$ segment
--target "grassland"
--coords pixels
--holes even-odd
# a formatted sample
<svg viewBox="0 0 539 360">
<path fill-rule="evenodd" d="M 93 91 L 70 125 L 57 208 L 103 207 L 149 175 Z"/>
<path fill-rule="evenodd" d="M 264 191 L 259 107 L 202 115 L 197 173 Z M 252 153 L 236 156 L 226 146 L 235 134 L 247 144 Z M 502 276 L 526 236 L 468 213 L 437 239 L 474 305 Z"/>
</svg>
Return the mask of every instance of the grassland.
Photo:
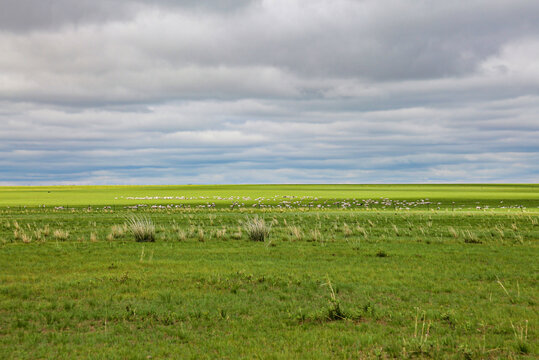
<svg viewBox="0 0 539 360">
<path fill-rule="evenodd" d="M 441 202 L 444 208 L 455 206 L 474 207 L 478 204 L 499 207 L 501 201 L 505 201 L 505 206 L 537 207 L 539 203 L 539 185 L 500 185 L 472 184 L 470 185 L 218 185 L 196 186 L 77 186 L 29 187 L 0 187 L 0 207 L 10 207 L 62 206 L 67 207 L 98 206 L 114 206 L 118 207 L 137 204 L 158 205 L 174 204 L 197 205 L 215 203 L 218 208 L 231 204 L 229 199 L 233 197 L 241 202 L 251 205 L 263 198 L 267 204 L 276 204 L 285 197 L 313 201 L 318 204 L 328 201 L 372 199 L 377 200 L 384 199 L 414 201 L 427 198 L 434 204 Z"/>
<path fill-rule="evenodd" d="M 0 188 L 0 358 L 100 358 L 105 359 L 216 358 L 536 358 L 539 354 L 537 341 L 538 293 L 539 185 L 399 185 L 377 186 L 337 185 L 273 186 L 100 187 Z M 130 216 L 150 218 L 155 230 L 155 242 L 136 242 L 128 227 Z M 271 235 L 262 242 L 249 240 L 245 224 L 255 218 L 264 219 Z"/>
</svg>

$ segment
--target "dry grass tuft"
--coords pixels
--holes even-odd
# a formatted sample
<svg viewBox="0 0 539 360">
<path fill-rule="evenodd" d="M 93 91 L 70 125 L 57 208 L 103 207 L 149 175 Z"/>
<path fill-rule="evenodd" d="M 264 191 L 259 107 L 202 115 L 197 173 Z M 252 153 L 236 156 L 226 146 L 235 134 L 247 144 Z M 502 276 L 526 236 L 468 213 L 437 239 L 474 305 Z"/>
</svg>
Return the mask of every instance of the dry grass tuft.
<svg viewBox="0 0 539 360">
<path fill-rule="evenodd" d="M 343 233 L 345 237 L 349 237 L 352 236 L 353 232 L 350 227 L 349 227 L 347 223 L 344 223 L 343 226 Z"/>
<path fill-rule="evenodd" d="M 21 239 L 23 243 L 28 243 L 32 242 L 32 237 L 24 232 L 22 232 L 21 235 Z"/>
<path fill-rule="evenodd" d="M 136 216 L 132 215 L 128 220 L 126 224 L 128 230 L 132 233 L 135 238 L 136 242 L 155 242 L 155 227 L 151 220 L 147 217 L 141 216 Z"/>
<path fill-rule="evenodd" d="M 259 241 L 263 242 L 270 236 L 271 226 L 266 225 L 265 220 L 257 217 L 251 218 L 253 219 L 248 219 L 244 226 L 245 231 L 246 231 L 250 240 L 255 241 Z"/>
<path fill-rule="evenodd" d="M 177 232 L 177 237 L 178 241 L 186 241 L 188 236 L 187 237 L 187 233 L 184 230 L 180 229 L 178 229 Z"/>
<path fill-rule="evenodd" d="M 242 238 L 243 234 L 241 226 L 238 226 L 237 228 L 237 232 L 233 233 L 232 238 L 233 236 L 233 238 L 238 240 Z"/>
<path fill-rule="evenodd" d="M 61 241 L 65 241 L 68 240 L 69 236 L 69 232 L 64 230 L 58 229 L 56 229 L 53 233 L 53 237 L 57 240 Z"/>
<path fill-rule="evenodd" d="M 198 241 L 200 242 L 204 242 L 205 240 L 205 233 L 203 228 L 198 228 Z"/>
<path fill-rule="evenodd" d="M 114 239 L 123 237 L 128 230 L 127 224 L 124 224 L 120 225 L 114 225 L 112 226 L 110 236 Z"/>
<path fill-rule="evenodd" d="M 462 233 L 464 240 L 465 243 L 478 244 L 482 243 L 482 242 L 474 232 L 470 230 L 464 230 Z"/>
<path fill-rule="evenodd" d="M 294 225 L 294 226 L 287 227 L 291 235 L 295 240 L 300 241 L 303 239 L 303 233 L 301 229 L 301 228 L 298 227 Z"/>
<path fill-rule="evenodd" d="M 458 230 L 457 232 L 452 226 L 449 226 L 448 230 L 449 232 L 454 238 L 458 238 L 459 236 Z"/>
<path fill-rule="evenodd" d="M 318 229 L 315 228 L 310 231 L 311 238 L 314 242 L 323 241 L 323 237 L 321 233 Z"/>
<path fill-rule="evenodd" d="M 224 228 L 215 231 L 214 234 L 215 238 L 217 239 L 221 239 L 225 238 L 227 229 L 223 227 Z"/>
<path fill-rule="evenodd" d="M 366 229 L 359 225 L 356 228 L 356 230 L 366 238 L 368 235 Z"/>
</svg>

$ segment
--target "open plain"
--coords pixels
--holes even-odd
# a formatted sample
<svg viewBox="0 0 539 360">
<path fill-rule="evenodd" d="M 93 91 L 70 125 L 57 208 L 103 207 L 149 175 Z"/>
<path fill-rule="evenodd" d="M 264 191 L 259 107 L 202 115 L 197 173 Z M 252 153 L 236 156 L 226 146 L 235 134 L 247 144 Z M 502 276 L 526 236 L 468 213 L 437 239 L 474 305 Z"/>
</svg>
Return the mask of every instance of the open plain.
<svg viewBox="0 0 539 360">
<path fill-rule="evenodd" d="M 2 358 L 71 358 L 134 359 L 183 358 L 470 358 L 535 358 L 539 356 L 538 331 L 539 185 L 226 185 L 220 186 L 116 186 L 0 187 L 0 349 Z M 144 220 L 152 235 L 138 243 L 132 224 Z M 261 238 L 252 237 L 252 224 L 263 226 Z"/>
</svg>

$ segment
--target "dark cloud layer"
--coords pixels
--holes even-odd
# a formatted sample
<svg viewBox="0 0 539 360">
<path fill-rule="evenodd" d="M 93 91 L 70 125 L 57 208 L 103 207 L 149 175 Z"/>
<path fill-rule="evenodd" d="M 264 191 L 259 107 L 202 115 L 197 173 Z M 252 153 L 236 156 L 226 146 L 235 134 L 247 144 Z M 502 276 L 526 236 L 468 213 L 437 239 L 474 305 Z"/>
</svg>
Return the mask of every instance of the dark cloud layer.
<svg viewBox="0 0 539 360">
<path fill-rule="evenodd" d="M 308 182 L 537 182 L 539 175 L 539 119 L 539 24 L 534 17 L 539 11 L 538 1 L 497 1 L 439 2 L 315 0 L 261 1 L 106 1 L 22 0 L 0 4 L 0 184 L 67 183 L 195 183 Z"/>
<path fill-rule="evenodd" d="M 236 10 L 250 3 L 252 0 L 209 0 L 205 1 L 191 0 L 158 0 L 154 1 L 134 0 L 23 0 L 12 1 L 7 0 L 0 3 L 0 29 L 9 31 L 22 32 L 41 30 L 52 30 L 68 26 L 80 26 L 94 23 L 101 24 L 111 21 L 127 21 L 137 15 L 138 12 L 159 9 L 166 11 L 172 11 L 176 8 L 181 8 L 193 11 L 202 11 L 219 12 Z"/>
</svg>

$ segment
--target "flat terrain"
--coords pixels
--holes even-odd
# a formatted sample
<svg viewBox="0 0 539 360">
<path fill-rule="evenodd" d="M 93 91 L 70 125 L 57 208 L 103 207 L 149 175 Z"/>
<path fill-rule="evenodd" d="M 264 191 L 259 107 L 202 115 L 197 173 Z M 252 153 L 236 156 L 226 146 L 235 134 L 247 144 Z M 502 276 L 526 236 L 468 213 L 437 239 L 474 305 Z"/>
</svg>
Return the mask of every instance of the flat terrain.
<svg viewBox="0 0 539 360">
<path fill-rule="evenodd" d="M 39 187 L 0 187 L 0 358 L 108 359 L 211 358 L 472 358 L 538 358 L 539 185 L 254 185 L 244 186 Z M 155 242 L 136 242 L 127 225 L 132 216 L 150 219 L 155 226 Z M 264 219 L 271 235 L 263 242 L 249 240 L 246 225 L 255 218 Z"/>
<path fill-rule="evenodd" d="M 460 206 L 468 206 L 485 205 L 497 207 L 509 205 L 539 208 L 539 185 L 499 185 L 474 184 L 470 185 L 235 185 L 159 186 L 65 186 L 43 187 L 0 187 L 0 207 L 13 206 L 33 207 L 42 205 L 49 206 L 115 206 L 141 204 L 184 204 L 196 205 L 214 203 L 218 206 L 230 205 L 230 197 L 250 205 L 263 198 L 266 204 L 276 204 L 294 197 L 295 201 L 323 203 L 323 201 L 364 200 L 370 199 L 376 201 L 383 199 L 413 201 L 429 199 L 433 204 L 441 203 L 441 207 L 451 207 L 453 202 Z"/>
</svg>

